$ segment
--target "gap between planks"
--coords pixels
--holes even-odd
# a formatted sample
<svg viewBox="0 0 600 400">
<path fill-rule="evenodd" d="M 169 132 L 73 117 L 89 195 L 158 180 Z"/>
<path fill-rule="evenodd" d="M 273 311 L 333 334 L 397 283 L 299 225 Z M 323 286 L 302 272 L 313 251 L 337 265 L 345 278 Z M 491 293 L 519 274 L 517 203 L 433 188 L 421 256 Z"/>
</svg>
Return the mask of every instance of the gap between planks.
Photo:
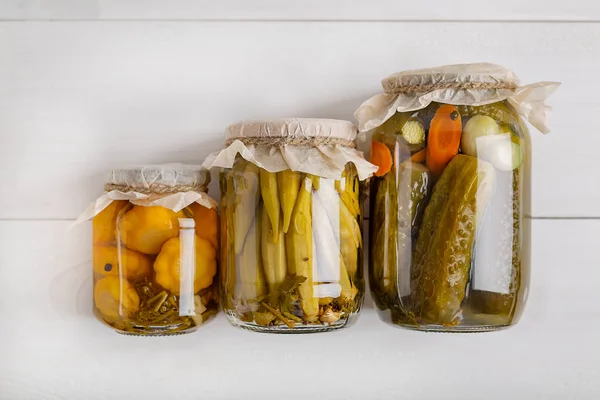
<svg viewBox="0 0 600 400">
<path fill-rule="evenodd" d="M 177 22 L 200 23 L 222 23 L 226 22 L 243 23 L 341 23 L 466 23 L 487 24 L 489 23 L 498 24 L 593 24 L 600 23 L 600 19 L 591 19 L 587 20 L 577 19 L 545 19 L 541 20 L 535 19 L 519 19 L 515 20 L 507 19 L 435 19 L 348 19 L 303 19 L 251 18 L 247 19 L 241 18 L 204 18 L 192 18 L 188 19 L 182 18 L 168 18 L 164 19 L 158 18 L 0 18 L 0 23 L 46 22 L 58 22 L 62 23 L 69 22 L 147 22 L 154 23 L 158 22 L 173 23 Z"/>
</svg>

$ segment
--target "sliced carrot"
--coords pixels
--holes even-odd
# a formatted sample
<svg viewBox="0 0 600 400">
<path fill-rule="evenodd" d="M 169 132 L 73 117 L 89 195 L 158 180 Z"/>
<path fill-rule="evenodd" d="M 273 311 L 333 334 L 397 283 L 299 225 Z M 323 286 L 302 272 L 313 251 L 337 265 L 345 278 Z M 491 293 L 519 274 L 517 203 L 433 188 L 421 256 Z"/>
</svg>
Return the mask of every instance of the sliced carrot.
<svg viewBox="0 0 600 400">
<path fill-rule="evenodd" d="M 422 163 L 423 162 L 426 160 L 426 149 L 423 149 L 415 153 L 410 157 L 411 161 L 416 162 Z"/>
<path fill-rule="evenodd" d="M 458 152 L 462 130 L 462 126 L 461 117 L 456 107 L 452 105 L 443 105 L 438 108 L 431 122 L 429 127 L 426 157 L 426 164 L 434 176 L 439 176 L 450 161 Z"/>
<path fill-rule="evenodd" d="M 377 141 L 373 141 L 371 151 L 371 163 L 379 167 L 378 171 L 375 174 L 375 176 L 381 177 L 391 170 L 393 163 L 392 155 L 390 150 L 386 145 L 382 143 Z"/>
</svg>

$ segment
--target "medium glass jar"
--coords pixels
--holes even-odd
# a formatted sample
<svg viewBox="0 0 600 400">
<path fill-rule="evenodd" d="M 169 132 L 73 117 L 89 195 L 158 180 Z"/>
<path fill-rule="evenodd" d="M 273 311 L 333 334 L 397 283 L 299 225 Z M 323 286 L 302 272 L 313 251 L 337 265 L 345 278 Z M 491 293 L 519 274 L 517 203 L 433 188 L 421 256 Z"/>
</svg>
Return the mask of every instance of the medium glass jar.
<svg viewBox="0 0 600 400">
<path fill-rule="evenodd" d="M 228 319 L 233 325 L 254 331 L 302 333 L 333 330 L 351 324 L 360 309 L 364 294 L 362 231 L 362 207 L 363 193 L 360 178 L 374 169 L 353 147 L 356 131 L 351 123 L 344 121 L 314 120 L 279 120 L 236 124 L 228 128 L 228 147 L 216 156 L 216 160 L 232 157 L 229 163 L 209 162 L 210 166 L 221 166 L 221 258 L 222 262 L 221 279 L 222 306 Z M 292 167 L 286 159 L 300 161 Z"/>
<path fill-rule="evenodd" d="M 526 126 L 504 94 L 496 102 L 490 93 L 482 105 L 443 103 L 443 99 L 461 99 L 467 104 L 484 85 L 487 90 L 509 93 L 517 89 L 509 74 L 491 76 L 472 66 L 452 66 L 453 70 L 431 70 L 411 71 L 393 76 L 384 81 L 384 87 L 393 87 L 400 100 L 394 106 L 401 109 L 411 96 L 421 99 L 431 91 L 442 90 L 428 98 L 429 102 L 415 110 L 397 111 L 373 130 L 371 161 L 380 167 L 371 183 L 369 282 L 381 318 L 393 324 L 426 331 L 483 331 L 500 329 L 515 324 L 521 316 L 527 296 L 530 273 L 530 196 L 531 142 Z M 454 71 L 462 69 L 462 75 Z"/>
<path fill-rule="evenodd" d="M 216 281 L 218 246 L 218 218 L 214 203 L 205 192 L 210 176 L 207 170 L 181 165 L 165 165 L 114 170 L 106 187 L 106 193 L 94 204 L 95 214 L 93 218 L 93 251 L 94 313 L 98 319 L 121 333 L 139 335 L 165 335 L 191 332 L 217 312 L 218 298 Z"/>
</svg>

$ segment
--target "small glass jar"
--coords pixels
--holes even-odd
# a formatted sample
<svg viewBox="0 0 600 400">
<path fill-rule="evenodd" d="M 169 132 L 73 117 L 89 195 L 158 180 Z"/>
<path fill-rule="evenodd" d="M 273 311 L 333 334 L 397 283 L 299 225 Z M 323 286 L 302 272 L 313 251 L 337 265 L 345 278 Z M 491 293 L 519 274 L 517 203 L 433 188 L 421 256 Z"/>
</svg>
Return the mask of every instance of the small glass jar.
<svg viewBox="0 0 600 400">
<path fill-rule="evenodd" d="M 218 246 L 218 218 L 214 201 L 206 195 L 206 186 L 211 178 L 208 171 L 195 167 L 180 165 L 161 165 L 113 170 L 106 186 L 106 193 L 94 205 L 93 228 L 93 251 L 94 313 L 97 318 L 120 333 L 138 335 L 166 335 L 192 332 L 218 311 L 218 297 L 216 281 Z"/>
<path fill-rule="evenodd" d="M 221 240 L 221 283 L 222 303 L 226 316 L 233 325 L 254 331 L 303 333 L 334 330 L 348 325 L 354 320 L 361 307 L 364 292 L 362 236 L 362 215 L 363 193 L 360 178 L 365 179 L 374 169 L 354 148 L 355 128 L 350 122 L 306 119 L 256 122 L 236 124 L 227 129 L 228 147 L 217 155 L 208 167 L 221 166 L 221 209 L 222 217 Z M 217 160 L 232 160 L 224 163 Z"/>
<path fill-rule="evenodd" d="M 531 143 L 526 126 L 509 100 L 517 89 L 514 74 L 497 66 L 462 65 L 430 70 L 409 71 L 388 77 L 383 83 L 387 96 L 397 96 L 389 117 L 373 129 L 371 159 L 379 168 L 371 184 L 369 281 L 372 293 L 382 318 L 390 323 L 419 330 L 464 332 L 496 330 L 515 324 L 521 316 L 527 296 L 530 272 L 530 203 Z"/>
</svg>

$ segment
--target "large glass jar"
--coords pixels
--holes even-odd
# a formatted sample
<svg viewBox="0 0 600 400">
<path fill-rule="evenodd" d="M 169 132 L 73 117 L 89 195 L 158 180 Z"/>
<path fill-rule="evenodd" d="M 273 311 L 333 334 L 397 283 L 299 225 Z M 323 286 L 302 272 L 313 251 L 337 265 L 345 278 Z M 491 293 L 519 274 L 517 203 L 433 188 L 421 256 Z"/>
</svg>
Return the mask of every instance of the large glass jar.
<svg viewBox="0 0 600 400">
<path fill-rule="evenodd" d="M 165 335 L 191 332 L 217 312 L 218 298 L 216 281 L 218 246 L 218 218 L 214 203 L 205 192 L 210 177 L 207 170 L 181 165 L 168 165 L 114 170 L 106 187 L 106 193 L 94 204 L 93 231 L 93 251 L 94 313 L 98 319 L 121 333 L 139 335 Z"/>
<path fill-rule="evenodd" d="M 221 283 L 222 303 L 226 316 L 233 325 L 251 330 L 265 332 L 312 332 L 332 330 L 346 326 L 352 322 L 360 309 L 364 295 L 362 231 L 362 186 L 359 178 L 375 169 L 353 148 L 356 131 L 351 123 L 344 121 L 312 120 L 279 120 L 236 124 L 228 128 L 228 146 L 215 159 L 231 158 L 232 162 L 222 163 L 209 161 L 209 166 L 221 166 Z"/>
<path fill-rule="evenodd" d="M 518 113 L 503 94 L 497 102 L 488 96 L 483 105 L 461 104 L 454 105 L 432 100 L 457 99 L 469 104 L 484 80 L 487 89 L 499 92 L 515 90 L 515 82 L 494 76 L 485 81 L 486 74 L 465 66 L 452 66 L 464 68 L 465 74 L 413 71 L 390 77 L 384 84 L 395 88 L 400 101 L 394 106 L 402 109 L 405 96 L 423 99 L 424 91 L 440 89 L 442 93 L 428 97 L 429 102 L 415 110 L 396 111 L 380 125 L 373 129 L 371 159 L 379 168 L 371 183 L 369 280 L 374 299 L 383 319 L 393 324 L 415 329 L 433 331 L 481 331 L 501 329 L 516 323 L 522 314 L 527 295 L 530 273 L 530 191 L 531 147 L 529 134 Z"/>
</svg>

